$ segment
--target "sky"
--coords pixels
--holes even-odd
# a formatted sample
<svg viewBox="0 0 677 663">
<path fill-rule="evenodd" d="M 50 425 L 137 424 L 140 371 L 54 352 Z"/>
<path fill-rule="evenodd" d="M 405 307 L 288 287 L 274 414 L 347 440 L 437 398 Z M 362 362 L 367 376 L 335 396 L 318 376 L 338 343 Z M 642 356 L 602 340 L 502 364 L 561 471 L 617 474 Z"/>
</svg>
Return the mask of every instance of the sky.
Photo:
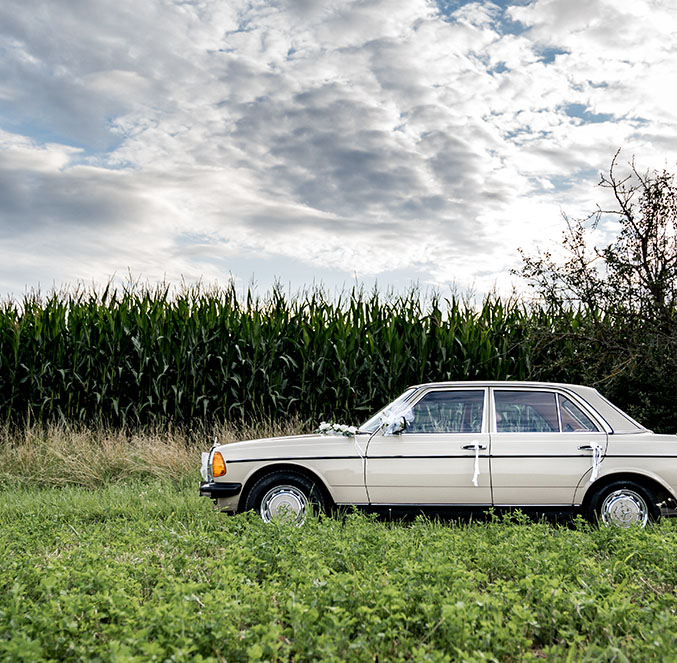
<svg viewBox="0 0 677 663">
<path fill-rule="evenodd" d="M 639 168 L 677 170 L 677 4 L 672 0 L 436 0 L 4 0 L 0 5 L 0 294 L 5 297 L 81 283 L 88 286 L 123 281 L 254 285 L 263 292 L 277 282 L 293 292 L 318 283 L 336 291 L 357 284 L 397 290 L 418 286 L 478 292 L 506 291 L 517 282 L 510 270 L 520 266 L 519 247 L 528 253 L 557 247 L 563 227 L 563 213 L 576 218 L 611 204 L 597 182 L 619 148 L 622 168 L 634 158 Z M 608 220 L 596 231 L 601 242 L 613 235 L 614 224 Z"/>
</svg>

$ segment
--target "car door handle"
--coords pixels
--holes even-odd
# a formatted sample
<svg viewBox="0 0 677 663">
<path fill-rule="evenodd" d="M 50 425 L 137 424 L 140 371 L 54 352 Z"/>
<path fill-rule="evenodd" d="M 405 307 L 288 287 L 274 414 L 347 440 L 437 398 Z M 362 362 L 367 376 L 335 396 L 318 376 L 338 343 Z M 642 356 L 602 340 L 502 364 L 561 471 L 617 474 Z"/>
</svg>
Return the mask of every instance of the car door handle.
<svg viewBox="0 0 677 663">
<path fill-rule="evenodd" d="M 478 449 L 480 450 L 484 450 L 487 448 L 486 445 L 478 444 L 474 443 L 472 444 L 468 444 L 461 447 L 464 450 L 474 450 Z"/>
<path fill-rule="evenodd" d="M 593 446 L 590 444 L 586 444 L 588 445 L 582 445 L 578 446 L 578 450 L 591 451 L 593 451 Z"/>
</svg>

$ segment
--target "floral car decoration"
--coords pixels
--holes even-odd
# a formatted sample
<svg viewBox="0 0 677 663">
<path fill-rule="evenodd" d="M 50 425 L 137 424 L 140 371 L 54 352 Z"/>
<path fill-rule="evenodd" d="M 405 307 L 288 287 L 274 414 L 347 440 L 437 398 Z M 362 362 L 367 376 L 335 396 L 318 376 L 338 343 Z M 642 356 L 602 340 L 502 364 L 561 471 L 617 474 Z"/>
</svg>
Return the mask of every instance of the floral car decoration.
<svg viewBox="0 0 677 663">
<path fill-rule="evenodd" d="M 315 432 L 327 435 L 340 435 L 354 437 L 357 432 L 357 427 L 327 422 L 322 422 Z"/>
<path fill-rule="evenodd" d="M 612 526 L 644 525 L 662 515 L 673 515 L 677 506 L 677 436 L 653 434 L 590 387 L 555 383 L 495 382 L 441 382 L 413 386 L 359 427 L 323 422 L 314 434 L 245 441 L 221 445 L 217 442 L 203 456 L 201 495 L 212 498 L 220 508 L 232 514 L 254 509 L 266 521 L 282 518 L 301 525 L 309 512 L 349 505 L 390 516 L 420 513 L 447 515 L 506 508 L 549 513 L 579 513 Z"/>
</svg>

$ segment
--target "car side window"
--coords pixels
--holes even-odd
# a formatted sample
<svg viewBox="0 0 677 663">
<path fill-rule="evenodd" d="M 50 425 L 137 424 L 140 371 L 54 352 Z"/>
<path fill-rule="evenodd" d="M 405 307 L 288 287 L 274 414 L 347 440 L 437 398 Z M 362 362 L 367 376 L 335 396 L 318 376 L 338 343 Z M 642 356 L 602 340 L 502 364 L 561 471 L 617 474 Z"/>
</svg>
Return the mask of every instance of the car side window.
<svg viewBox="0 0 677 663">
<path fill-rule="evenodd" d="M 560 404 L 561 428 L 562 432 L 596 432 L 600 430 L 587 415 L 573 402 L 560 394 L 558 395 Z"/>
<path fill-rule="evenodd" d="M 412 408 L 413 420 L 408 424 L 405 432 L 410 433 L 481 433 L 484 407 L 484 391 L 480 390 L 445 390 L 427 392 Z"/>
<path fill-rule="evenodd" d="M 498 432 L 559 432 L 560 428 L 556 397 L 555 393 L 549 392 L 527 391 L 506 391 L 496 390 L 494 394 L 496 428 Z"/>
</svg>

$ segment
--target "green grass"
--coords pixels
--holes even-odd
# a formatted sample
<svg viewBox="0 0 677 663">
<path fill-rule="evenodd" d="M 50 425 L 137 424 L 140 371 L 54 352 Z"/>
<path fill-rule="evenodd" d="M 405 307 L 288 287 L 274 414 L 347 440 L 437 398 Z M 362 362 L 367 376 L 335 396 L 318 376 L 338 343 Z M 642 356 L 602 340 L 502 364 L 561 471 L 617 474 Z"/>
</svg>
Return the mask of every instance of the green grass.
<svg viewBox="0 0 677 663">
<path fill-rule="evenodd" d="M 25 487 L 0 490 L 0 661 L 100 661 L 105 662 L 216 661 L 366 661 L 673 661 L 677 642 L 677 523 L 667 521 L 644 530 L 599 529 L 580 522 L 567 527 L 515 518 L 441 524 L 421 519 L 409 524 L 378 522 L 358 514 L 309 522 L 302 528 L 267 526 L 252 516 L 228 517 L 213 510 L 209 501 L 198 497 L 195 481 L 166 482 L 155 480 L 112 484 L 102 489 Z"/>
</svg>

